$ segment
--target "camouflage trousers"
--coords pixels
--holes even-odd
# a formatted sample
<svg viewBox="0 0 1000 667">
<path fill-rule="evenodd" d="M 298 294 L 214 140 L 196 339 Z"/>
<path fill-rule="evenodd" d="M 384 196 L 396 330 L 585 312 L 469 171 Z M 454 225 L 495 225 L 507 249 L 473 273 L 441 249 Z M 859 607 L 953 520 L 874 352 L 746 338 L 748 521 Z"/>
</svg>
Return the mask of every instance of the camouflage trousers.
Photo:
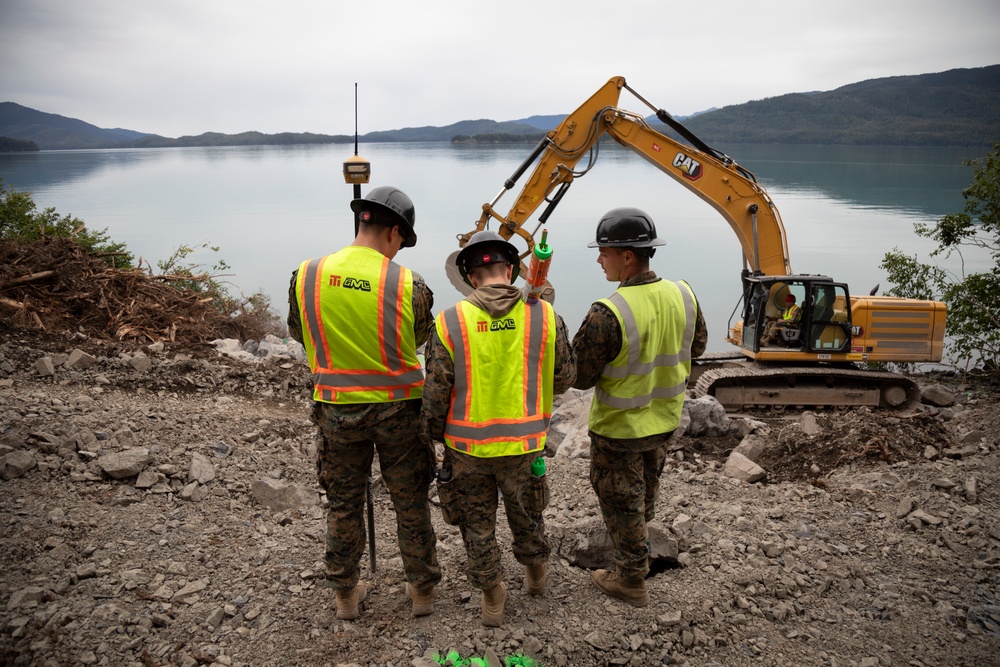
<svg viewBox="0 0 1000 667">
<path fill-rule="evenodd" d="M 521 455 L 479 459 L 446 447 L 444 465 L 452 470 L 451 494 L 439 492 L 443 503 L 449 497 L 449 509 L 460 529 L 467 555 L 467 572 L 471 585 L 478 589 L 489 589 L 503 581 L 504 572 L 495 530 L 500 497 L 503 498 L 505 512 L 513 540 L 512 549 L 515 559 L 523 565 L 537 565 L 546 561 L 550 551 L 545 535 L 542 513 L 548 501 L 546 477 L 535 477 L 531 471 L 531 464 L 540 454 Z"/>
<path fill-rule="evenodd" d="M 607 439 L 591 432 L 590 482 L 597 496 L 599 505 L 615 550 L 615 564 L 623 577 L 629 579 L 644 578 L 649 570 L 649 550 L 647 524 L 655 517 L 655 506 L 659 492 L 659 482 L 665 463 L 667 452 L 667 442 L 672 433 L 663 435 L 663 443 L 642 451 L 634 451 L 614 447 L 615 440 Z"/>
<path fill-rule="evenodd" d="M 325 560 L 327 584 L 336 590 L 351 589 L 360 580 L 359 563 L 365 548 L 364 508 L 366 504 L 367 482 L 377 448 L 380 470 L 395 510 L 398 541 L 406 580 L 420 592 L 426 592 L 442 579 L 436 551 L 436 536 L 431 523 L 428 494 L 433 469 L 431 462 L 433 454 L 420 439 L 420 400 L 408 400 L 381 404 L 339 405 L 315 402 L 312 418 L 319 428 L 320 437 L 317 447 L 317 467 L 319 482 L 329 501 Z"/>
</svg>

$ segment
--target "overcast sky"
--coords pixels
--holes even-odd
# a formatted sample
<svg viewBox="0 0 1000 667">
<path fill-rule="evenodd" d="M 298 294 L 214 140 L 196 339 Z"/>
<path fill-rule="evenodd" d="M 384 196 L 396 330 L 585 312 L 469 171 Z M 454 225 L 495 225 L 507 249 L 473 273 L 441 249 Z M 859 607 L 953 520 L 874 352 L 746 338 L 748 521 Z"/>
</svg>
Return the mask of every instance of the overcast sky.
<svg viewBox="0 0 1000 667">
<path fill-rule="evenodd" d="M 0 0 L 0 100 L 75 118 L 106 128 L 119 127 L 171 137 L 214 131 L 304 132 L 354 134 L 355 83 L 358 87 L 358 132 L 447 124 L 470 119 L 512 120 L 538 114 L 568 114 L 613 76 L 623 76 L 645 99 L 677 115 L 789 93 L 832 89 L 867 79 L 1000 64 L 1000 3 L 996 0 L 786 0 L 673 2 L 669 0 L 579 1 L 372 0 L 353 2 L 331 0 Z M 619 106 L 644 113 L 646 109 L 625 92 Z"/>
</svg>

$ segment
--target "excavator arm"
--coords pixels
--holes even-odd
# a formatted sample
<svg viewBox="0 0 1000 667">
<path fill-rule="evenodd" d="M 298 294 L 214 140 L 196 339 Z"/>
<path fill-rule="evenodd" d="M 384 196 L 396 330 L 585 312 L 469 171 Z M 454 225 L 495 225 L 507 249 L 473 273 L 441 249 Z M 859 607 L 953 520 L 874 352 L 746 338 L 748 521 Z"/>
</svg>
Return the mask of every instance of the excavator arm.
<svg viewBox="0 0 1000 667">
<path fill-rule="evenodd" d="M 752 273 L 770 275 L 787 275 L 792 273 L 788 253 L 784 228 L 777 209 L 766 192 L 751 173 L 728 158 L 683 144 L 651 128 L 641 116 L 618 109 L 607 109 L 603 113 L 600 123 L 602 130 L 620 144 L 634 151 L 713 207 L 727 220 L 740 242 L 745 262 Z"/>
<path fill-rule="evenodd" d="M 751 172 L 739 166 L 729 157 L 707 146 L 663 110 L 654 108 L 626 84 L 624 77 L 613 77 L 542 140 L 504 185 L 503 189 L 492 202 L 485 204 L 475 229 L 457 237 L 462 247 L 475 232 L 488 228 L 491 219 L 498 223 L 498 234 L 508 239 L 517 234 L 526 241 L 528 255 L 534 247 L 534 234 L 544 224 L 575 178 L 585 175 L 596 162 L 600 137 L 605 134 L 642 157 L 715 208 L 728 222 L 740 241 L 746 266 L 755 274 L 786 275 L 791 273 L 784 228 L 776 207 Z M 651 128 L 642 116 L 617 107 L 623 87 L 656 112 L 657 117 L 694 145 L 684 144 Z M 534 168 L 506 215 L 499 214 L 495 207 L 502 197 L 533 164 Z M 525 229 L 526 222 L 543 203 L 547 204 L 534 230 Z M 585 155 L 589 157 L 583 169 L 576 168 Z"/>
</svg>

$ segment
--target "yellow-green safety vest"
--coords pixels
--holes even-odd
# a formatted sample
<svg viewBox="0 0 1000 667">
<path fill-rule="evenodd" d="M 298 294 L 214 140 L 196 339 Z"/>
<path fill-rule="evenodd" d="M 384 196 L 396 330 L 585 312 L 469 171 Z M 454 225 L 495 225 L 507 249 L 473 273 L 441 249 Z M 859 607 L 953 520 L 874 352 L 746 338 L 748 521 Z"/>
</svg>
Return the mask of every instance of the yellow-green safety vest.
<svg viewBox="0 0 1000 667">
<path fill-rule="evenodd" d="M 622 332 L 621 352 L 604 368 L 596 384 L 587 427 L 598 435 L 618 439 L 640 438 L 674 431 L 679 423 L 691 365 L 691 349 L 694 333 L 697 305 L 693 292 L 686 283 L 661 280 L 649 284 L 621 287 L 609 298 L 598 301 L 610 309 L 617 319 Z"/>
<path fill-rule="evenodd" d="M 473 456 L 484 458 L 525 454 L 543 449 L 552 409 L 556 321 L 554 311 L 549 303 L 541 300 L 533 304 L 519 303 L 506 315 L 496 318 L 464 299 L 454 307 L 440 313 L 436 319 L 436 328 L 439 337 L 454 362 L 455 374 L 454 387 L 444 432 L 446 446 Z"/>
<path fill-rule="evenodd" d="M 333 254 L 303 262 L 298 270 L 296 287 L 304 344 L 312 373 L 314 400 L 329 403 L 381 403 L 421 398 L 424 376 L 416 354 L 413 306 L 413 276 L 411 271 L 393 262 L 376 250 L 360 246 L 349 246 Z"/>
</svg>

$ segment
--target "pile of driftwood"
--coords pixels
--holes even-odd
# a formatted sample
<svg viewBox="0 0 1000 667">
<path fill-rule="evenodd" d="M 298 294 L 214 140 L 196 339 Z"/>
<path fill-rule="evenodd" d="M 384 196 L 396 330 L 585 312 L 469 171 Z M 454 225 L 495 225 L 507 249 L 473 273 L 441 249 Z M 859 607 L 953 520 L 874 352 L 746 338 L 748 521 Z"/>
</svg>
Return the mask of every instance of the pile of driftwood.
<svg viewBox="0 0 1000 667">
<path fill-rule="evenodd" d="M 258 336 L 259 313 L 226 312 L 234 305 L 208 291 L 198 291 L 182 287 L 193 283 L 209 284 L 208 276 L 174 275 L 155 275 L 141 269 L 115 269 L 99 256 L 93 255 L 71 240 L 63 238 L 47 238 L 36 241 L 24 242 L 0 239 L 0 321 L 50 331 L 79 331 L 91 336 L 141 342 L 170 341 L 196 343 L 221 338 L 245 339 Z"/>
</svg>

